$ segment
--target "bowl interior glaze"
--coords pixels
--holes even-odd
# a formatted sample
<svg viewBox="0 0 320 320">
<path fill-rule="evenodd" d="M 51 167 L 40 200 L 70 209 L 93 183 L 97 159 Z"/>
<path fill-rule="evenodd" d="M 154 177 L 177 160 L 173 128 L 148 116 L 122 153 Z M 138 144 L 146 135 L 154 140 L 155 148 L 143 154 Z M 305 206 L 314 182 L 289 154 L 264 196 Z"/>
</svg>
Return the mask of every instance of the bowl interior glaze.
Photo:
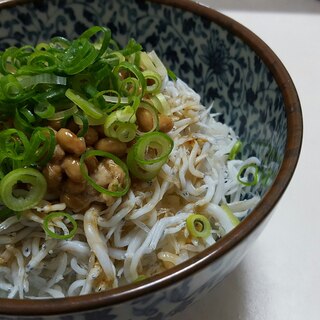
<svg viewBox="0 0 320 320">
<path fill-rule="evenodd" d="M 214 104 L 213 110 L 220 114 L 219 119 L 231 126 L 239 136 L 244 145 L 242 153 L 244 157 L 257 156 L 263 162 L 262 179 L 256 190 L 263 198 L 262 202 L 243 223 L 211 249 L 207 250 L 199 256 L 205 265 L 226 252 L 248 235 L 270 212 L 280 198 L 289 183 L 297 163 L 302 141 L 302 121 L 299 100 L 291 80 L 282 64 L 270 49 L 257 37 L 244 27 L 225 16 L 189 1 L 136 1 L 118 0 L 114 1 L 94 0 L 54 0 L 26 3 L 13 7 L 16 1 L 7 2 L 0 12 L 0 49 L 4 50 L 7 46 L 33 44 L 57 35 L 73 38 L 78 36 L 87 28 L 93 25 L 105 25 L 111 29 L 114 37 L 121 45 L 125 45 L 130 38 L 134 38 L 144 46 L 146 50 L 155 50 L 167 66 L 201 95 L 203 104 L 207 105 Z M 193 259 L 191 264 L 185 263 L 173 270 L 183 278 L 184 266 L 187 274 L 192 270 Z M 113 298 L 111 293 L 102 294 L 105 303 L 120 302 Z M 161 285 L 162 277 L 158 276 L 156 287 L 148 286 L 149 290 L 155 290 Z M 135 287 L 130 286 L 130 298 L 134 296 Z M 70 305 L 85 301 L 81 300 L 71 300 Z M 166 276 L 170 275 L 172 282 L 176 279 L 169 271 Z M 211 258 L 206 260 L 207 253 Z"/>
</svg>

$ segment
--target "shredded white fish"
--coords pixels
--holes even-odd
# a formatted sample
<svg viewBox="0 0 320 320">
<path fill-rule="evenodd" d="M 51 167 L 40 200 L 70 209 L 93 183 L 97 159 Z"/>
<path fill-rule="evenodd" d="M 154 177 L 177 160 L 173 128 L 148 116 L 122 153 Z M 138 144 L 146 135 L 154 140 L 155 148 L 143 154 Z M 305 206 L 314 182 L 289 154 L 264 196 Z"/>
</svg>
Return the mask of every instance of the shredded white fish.
<svg viewBox="0 0 320 320">
<path fill-rule="evenodd" d="M 164 81 L 162 92 L 169 105 L 174 127 L 168 134 L 174 140 L 174 146 L 167 162 L 152 182 L 135 183 L 126 195 L 116 199 L 108 206 L 94 206 L 82 212 L 72 214 L 78 225 L 77 234 L 70 240 L 51 239 L 45 232 L 42 226 L 45 215 L 55 211 L 69 211 L 65 203 L 52 203 L 44 201 L 19 216 L 12 216 L 0 222 L 0 297 L 27 299 L 58 298 L 92 293 L 110 289 L 126 283 L 132 283 L 141 276 L 150 277 L 184 261 L 194 256 L 199 252 L 212 245 L 239 223 L 259 201 L 259 197 L 238 181 L 237 175 L 241 167 L 246 164 L 261 165 L 259 159 L 252 157 L 242 160 L 228 160 L 228 155 L 237 139 L 235 132 L 228 126 L 217 121 L 217 114 L 212 113 L 213 105 L 206 109 L 200 102 L 200 96 L 180 80 L 173 82 L 163 75 Z M 186 221 L 189 216 L 198 212 L 208 218 L 212 227 L 211 234 L 206 238 L 194 238 L 187 228 Z M 61 220 L 55 223 L 67 234 L 69 221 Z M 226 203 L 233 214 L 232 219 L 220 205 Z"/>
</svg>

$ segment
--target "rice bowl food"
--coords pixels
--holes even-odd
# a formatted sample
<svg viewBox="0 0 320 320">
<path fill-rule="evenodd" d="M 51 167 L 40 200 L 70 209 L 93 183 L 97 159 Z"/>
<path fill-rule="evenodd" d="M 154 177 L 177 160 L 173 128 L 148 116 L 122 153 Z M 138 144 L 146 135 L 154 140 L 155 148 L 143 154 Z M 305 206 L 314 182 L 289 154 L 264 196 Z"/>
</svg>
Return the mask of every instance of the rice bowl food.
<svg viewBox="0 0 320 320">
<path fill-rule="evenodd" d="M 0 273 L 0 317 L 4 320 L 44 319 L 48 320 L 75 319 L 137 320 L 168 319 L 204 297 L 237 266 L 266 226 L 294 173 L 302 143 L 302 115 L 298 96 L 291 78 L 280 60 L 262 40 L 244 26 L 216 11 L 189 0 L 107 0 L 23 1 L 7 0 L 0 3 L 0 71 L 8 67 L 9 74 L 0 77 L 1 154 L 1 188 Z M 109 69 L 102 62 L 85 76 L 69 75 L 71 69 L 86 63 L 88 57 L 95 60 L 104 32 L 88 33 L 75 43 L 68 59 L 62 64 L 63 54 L 52 59 L 50 49 L 66 48 L 93 26 L 105 26 L 112 31 L 111 49 L 117 51 L 142 45 L 142 55 L 150 59 L 147 69 L 157 71 L 145 82 L 141 76 L 145 68 L 121 68 L 112 77 L 113 81 L 97 87 L 95 81 Z M 128 61 L 116 52 L 108 62 L 138 63 L 139 58 Z M 72 51 L 80 44 L 84 45 L 81 58 L 72 62 Z M 25 108 L 16 99 L 19 93 L 26 93 L 29 107 Z M 37 66 L 48 75 L 27 74 L 28 68 Z M 214 182 L 214 195 L 210 204 L 205 204 L 213 190 L 206 189 L 211 178 Z M 161 201 L 147 213 L 149 203 L 151 207 L 167 186 Z M 118 106 L 100 118 L 101 111 L 107 106 Z M 3 165 L 5 153 L 15 160 Z M 3 91 L 12 100 L 4 104 Z M 54 40 L 55 46 L 48 43 L 60 36 L 66 39 Z M 14 74 L 14 70 L 21 67 L 21 74 Z M 49 70 L 56 64 L 60 70 Z M 146 90 L 153 90 L 157 93 L 146 94 Z M 114 114 L 107 122 L 105 116 Z M 198 130 L 194 137 L 191 130 Z M 180 223 L 175 218 L 185 219 Z"/>
<path fill-rule="evenodd" d="M 256 156 L 241 158 L 241 142 L 233 129 L 217 120 L 218 114 L 213 113 L 214 100 L 210 107 L 204 107 L 198 94 L 163 65 L 154 51 L 146 52 L 133 39 L 123 48 L 118 47 L 107 27 L 92 27 L 72 41 L 59 37 L 35 46 L 11 47 L 1 53 L 2 65 L 1 90 L 2 129 L 0 133 L 1 157 L 0 197 L 1 201 L 0 226 L 0 297 L 29 299 L 69 297 L 104 291 L 151 277 L 186 261 L 217 242 L 243 220 L 261 199 L 254 189 L 260 183 L 262 163 Z M 14 102 L 16 107 L 7 108 Z"/>
</svg>

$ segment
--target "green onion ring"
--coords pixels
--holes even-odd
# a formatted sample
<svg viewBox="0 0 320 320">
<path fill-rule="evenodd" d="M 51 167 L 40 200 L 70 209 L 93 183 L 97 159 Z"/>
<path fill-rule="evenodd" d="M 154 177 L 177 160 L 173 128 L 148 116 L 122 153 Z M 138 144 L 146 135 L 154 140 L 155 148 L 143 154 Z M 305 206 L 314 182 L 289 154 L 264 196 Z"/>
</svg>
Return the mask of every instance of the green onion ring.
<svg viewBox="0 0 320 320">
<path fill-rule="evenodd" d="M 70 45 L 71 41 L 61 36 L 55 36 L 57 37 L 53 37 L 49 43 L 50 48 L 56 51 L 60 52 L 66 50 Z"/>
<path fill-rule="evenodd" d="M 25 134 L 22 131 L 12 128 L 0 132 L 0 159 L 10 158 L 14 160 L 24 160 L 27 150 L 31 147 L 29 141 Z"/>
<path fill-rule="evenodd" d="M 257 165 L 255 164 L 250 163 L 241 167 L 237 175 L 237 180 L 242 184 L 246 186 L 252 186 L 257 184 L 258 180 L 258 175 L 259 169 Z M 243 177 L 247 169 L 251 169 L 254 170 L 253 176 L 253 180 L 252 181 L 248 181 L 245 179 L 243 179 Z"/>
<path fill-rule="evenodd" d="M 40 166 L 43 166 L 52 158 L 56 144 L 55 134 L 53 130 L 49 127 L 37 127 L 33 132 L 30 141 L 30 147 L 24 158 L 23 164 L 26 166 L 36 164 Z"/>
<path fill-rule="evenodd" d="M 128 167 L 132 175 L 142 180 L 146 180 L 147 181 L 155 177 L 158 173 L 163 165 L 168 159 L 170 153 L 171 153 L 174 144 L 172 139 L 166 134 L 161 132 L 149 132 L 139 137 L 137 141 L 130 149 L 127 156 L 127 161 Z M 148 154 L 150 157 L 150 148 L 157 150 L 148 160 Z"/>
<path fill-rule="evenodd" d="M 89 41 L 88 39 L 84 38 L 79 38 L 72 41 L 68 49 L 64 53 L 60 55 L 59 72 L 69 75 L 74 75 L 84 70 L 93 63 L 96 59 L 99 53 L 95 48 Z"/>
<path fill-rule="evenodd" d="M 230 208 L 226 203 L 221 204 L 220 206 L 226 213 L 229 219 L 233 226 L 235 226 L 239 224 L 240 223 L 239 219 L 235 216 L 233 212 Z"/>
<path fill-rule="evenodd" d="M 7 174 L 3 178 L 0 183 L 0 196 L 1 200 L 5 206 L 14 211 L 23 211 L 31 208 L 38 204 L 40 200 L 42 200 L 46 192 L 47 186 L 46 180 L 42 174 L 38 170 L 31 168 L 20 168 L 12 171 Z M 31 185 L 30 190 L 25 190 L 23 197 L 17 197 L 13 195 L 15 185 L 20 182 L 26 184 Z"/>
<path fill-rule="evenodd" d="M 38 116 L 43 119 L 47 119 L 55 115 L 55 108 L 48 100 L 44 100 L 42 101 L 41 101 L 36 105 L 34 109 L 34 113 Z"/>
<path fill-rule="evenodd" d="M 173 141 L 167 134 L 160 132 L 151 132 L 143 135 L 139 139 L 135 145 L 135 153 L 138 163 L 142 165 L 148 165 L 156 163 L 165 160 L 165 162 L 167 158 L 171 152 L 173 147 Z M 146 157 L 150 148 L 157 149 L 157 152 L 155 156 L 151 156 L 149 160 Z"/>
<path fill-rule="evenodd" d="M 134 53 L 138 52 L 142 50 L 142 46 L 133 39 L 131 38 L 127 44 L 126 47 L 118 51 L 124 56 L 128 56 L 133 54 Z"/>
<path fill-rule="evenodd" d="M 133 77 L 128 77 L 121 81 L 120 90 L 120 92 L 126 96 L 130 97 L 131 96 L 137 96 L 141 95 L 140 90 L 141 92 L 141 86 L 139 80 Z"/>
<path fill-rule="evenodd" d="M 9 74 L 0 78 L 0 91 L 2 96 L 7 100 L 14 101 L 18 101 L 23 99 L 25 95 L 23 88 L 18 80 L 13 75 Z"/>
<path fill-rule="evenodd" d="M 46 234 L 52 238 L 62 240 L 70 239 L 76 234 L 77 228 L 78 227 L 76 222 L 74 218 L 69 214 L 65 212 L 51 212 L 50 214 L 46 215 L 46 216 L 43 221 L 43 229 L 45 230 Z M 67 218 L 72 225 L 72 228 L 69 234 L 65 234 L 61 235 L 54 232 L 50 230 L 49 225 L 49 224 L 53 219 L 58 218 L 63 218 L 63 217 Z"/>
<path fill-rule="evenodd" d="M 73 102 L 80 108 L 82 109 L 85 114 L 93 118 L 94 119 L 99 119 L 103 117 L 103 114 L 101 110 L 97 108 L 94 104 L 84 98 L 72 89 L 68 88 L 65 93 L 66 97 L 70 99 Z"/>
<path fill-rule="evenodd" d="M 18 48 L 14 47 L 9 47 L 2 53 L 1 58 L 1 73 L 6 74 L 15 74 L 18 68 L 17 67 L 14 62 L 16 53 L 17 53 Z"/>
<path fill-rule="evenodd" d="M 161 114 L 170 115 L 171 113 L 170 105 L 169 104 L 165 97 L 162 93 L 158 93 L 150 98 L 144 100 L 154 106 L 157 111 Z"/>
<path fill-rule="evenodd" d="M 83 112 L 79 111 L 73 115 L 73 120 L 74 118 L 75 123 L 81 126 L 81 129 L 77 134 L 78 137 L 83 137 L 87 132 L 89 127 L 89 123 L 88 118 Z"/>
<path fill-rule="evenodd" d="M 115 197 L 120 197 L 124 195 L 128 192 L 131 183 L 128 169 L 125 163 L 113 154 L 106 152 L 98 150 L 88 150 L 81 156 L 80 161 L 80 170 L 83 176 L 91 186 L 99 192 L 108 195 Z M 122 190 L 111 191 L 97 184 L 88 174 L 85 162 L 86 159 L 93 156 L 104 157 L 112 160 L 124 171 L 125 175 L 125 185 Z"/>
<path fill-rule="evenodd" d="M 28 57 L 28 64 L 23 66 L 19 69 L 18 68 L 17 74 L 22 75 L 26 74 L 43 73 L 49 73 L 54 72 L 57 68 L 58 62 L 55 56 L 52 54 L 46 51 L 37 51 L 33 53 Z"/>
<path fill-rule="evenodd" d="M 94 26 L 84 31 L 80 36 L 80 38 L 84 38 L 88 39 L 100 32 L 104 33 L 103 34 L 103 39 L 101 45 L 99 49 L 99 53 L 97 57 L 98 58 L 102 55 L 104 54 L 108 47 L 111 39 L 111 31 L 109 28 L 98 26 Z"/>
<path fill-rule="evenodd" d="M 134 153 L 134 149 L 132 146 L 127 155 L 127 163 L 129 170 L 132 175 L 133 176 L 141 180 L 145 181 L 149 181 L 153 179 L 158 173 L 158 170 L 150 170 L 148 171 L 144 169 L 137 164 L 136 159 Z M 161 162 L 160 165 L 162 165 Z M 159 169 L 160 170 L 161 166 Z"/>
<path fill-rule="evenodd" d="M 130 105 L 129 105 L 121 109 L 117 110 L 113 112 L 107 116 L 104 125 L 104 132 L 106 136 L 114 138 L 119 139 L 118 135 L 117 130 L 119 126 L 123 127 L 123 124 L 126 123 L 134 124 L 136 120 L 135 111 Z M 134 126 L 130 126 L 130 131 L 132 131 Z"/>
<path fill-rule="evenodd" d="M 207 238 L 211 233 L 212 228 L 210 223 L 208 219 L 204 216 L 200 214 L 191 214 L 186 220 L 186 225 L 189 232 L 193 237 L 203 238 Z"/>
<path fill-rule="evenodd" d="M 60 120 L 71 117 L 71 116 L 75 115 L 78 111 L 79 110 L 77 106 L 75 105 L 71 106 L 73 107 L 60 111 L 59 111 L 52 115 L 52 117 L 49 117 L 48 120 L 51 121 L 55 121 Z"/>
<path fill-rule="evenodd" d="M 14 122 L 14 127 L 20 130 L 28 135 L 31 135 L 34 129 L 34 128 L 21 114 L 19 109 L 18 108 L 15 110 L 15 114 L 13 122 Z"/>
<path fill-rule="evenodd" d="M 117 125 L 117 127 L 115 131 L 117 139 L 122 142 L 127 142 L 131 141 L 135 138 L 137 130 L 137 125 L 133 123 L 123 122 L 118 122 Z"/>
<path fill-rule="evenodd" d="M 48 73 L 39 73 L 41 74 L 36 74 L 36 75 L 19 77 L 18 79 L 20 83 L 23 88 L 27 88 L 35 86 L 39 84 L 44 84 L 61 85 L 65 86 L 67 83 L 67 78 Z"/>
<path fill-rule="evenodd" d="M 143 77 L 144 75 L 147 84 L 146 88 L 146 92 L 149 93 L 155 94 L 160 92 L 162 84 L 162 80 L 159 74 L 153 71 L 147 70 L 143 72 Z M 147 83 L 151 81 L 153 83 L 149 84 Z"/>
<path fill-rule="evenodd" d="M 235 159 L 237 155 L 240 151 L 242 147 L 242 144 L 240 140 L 237 140 L 234 144 L 229 154 L 228 159 L 229 160 L 233 160 Z"/>
<path fill-rule="evenodd" d="M 119 73 L 121 69 L 122 69 L 126 70 L 129 74 L 130 75 L 134 75 L 139 82 L 140 85 L 139 96 L 143 96 L 146 88 L 146 81 L 142 73 L 137 66 L 126 61 L 124 61 L 114 68 L 113 73 L 114 74 L 118 77 L 119 77 Z M 121 79 L 120 82 L 121 84 Z"/>
</svg>

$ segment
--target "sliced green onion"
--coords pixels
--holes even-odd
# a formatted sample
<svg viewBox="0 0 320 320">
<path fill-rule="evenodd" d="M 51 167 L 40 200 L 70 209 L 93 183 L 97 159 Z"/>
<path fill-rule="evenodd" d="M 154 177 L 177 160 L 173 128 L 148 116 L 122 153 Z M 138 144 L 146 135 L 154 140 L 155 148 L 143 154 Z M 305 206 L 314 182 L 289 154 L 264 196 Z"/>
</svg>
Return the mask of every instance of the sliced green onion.
<svg viewBox="0 0 320 320">
<path fill-rule="evenodd" d="M 84 111 L 84 113 L 94 119 L 99 119 L 103 117 L 103 115 L 102 111 L 98 109 L 95 105 L 81 96 L 76 92 L 72 89 L 68 88 L 65 94 L 67 98 L 68 98 Z"/>
<path fill-rule="evenodd" d="M 82 112 L 78 111 L 77 113 L 73 115 L 73 118 L 76 124 L 77 124 L 82 127 L 81 128 L 81 129 L 77 134 L 78 137 L 82 137 L 87 133 L 89 126 L 89 121 L 87 116 Z"/>
<path fill-rule="evenodd" d="M 83 38 L 88 39 L 92 37 L 97 35 L 98 33 L 102 33 L 103 36 L 101 41 L 98 41 L 94 44 L 97 50 L 98 48 L 99 52 L 96 58 L 98 58 L 104 54 L 108 47 L 111 39 L 111 32 L 109 28 L 98 26 L 94 26 L 90 28 L 83 32 L 79 38 Z"/>
<path fill-rule="evenodd" d="M 68 78 L 69 85 L 74 91 L 79 92 L 83 92 L 85 87 L 86 87 L 94 82 L 94 80 L 93 73 L 92 73 L 85 71 L 74 75 L 73 76 Z"/>
<path fill-rule="evenodd" d="M 148 171 L 139 166 L 136 160 L 133 147 L 131 147 L 127 155 L 127 161 L 126 161 L 130 172 L 133 176 L 141 180 L 145 181 L 149 181 L 153 179 L 158 173 L 160 171 L 161 167 L 164 164 L 159 163 L 159 168 L 155 168 L 158 170 L 152 170 Z"/>
<path fill-rule="evenodd" d="M 15 111 L 14 120 L 13 119 L 14 125 L 14 127 L 29 135 L 31 135 L 34 129 L 33 125 L 27 120 L 23 117 L 21 113 L 21 108 L 19 111 L 18 107 Z"/>
<path fill-rule="evenodd" d="M 166 161 L 173 147 L 173 141 L 167 134 L 160 132 L 150 132 L 152 133 L 147 133 L 141 137 L 139 139 L 135 145 L 135 153 L 137 157 L 137 163 L 144 165 L 148 165 L 160 162 L 164 160 Z"/>
<path fill-rule="evenodd" d="M 93 79 L 95 80 L 90 82 L 98 88 L 104 89 L 107 88 L 112 88 L 114 89 L 118 87 L 113 84 L 117 83 L 115 75 L 111 72 L 114 66 L 109 65 L 107 59 L 102 57 L 94 62 L 94 64 L 93 64 L 87 68 L 88 73 L 92 76 L 94 75 Z"/>
<path fill-rule="evenodd" d="M 120 86 L 120 92 L 127 96 L 140 96 L 141 94 L 141 85 L 138 79 L 137 79 L 133 77 L 128 77 L 121 81 Z"/>
<path fill-rule="evenodd" d="M 129 78 L 131 78 L 136 79 L 138 84 L 139 84 L 139 90 L 135 91 L 135 95 L 143 96 L 146 88 L 146 82 L 144 77 L 142 73 L 137 66 L 134 65 L 126 61 L 124 61 L 114 68 L 113 73 L 114 75 L 119 77 L 120 72 L 124 72 L 127 73 Z M 127 96 L 131 96 L 130 90 L 127 89 L 126 86 L 121 87 L 124 91 L 123 93 L 129 95 Z M 125 85 L 128 80 L 126 80 L 127 78 L 123 79 Z M 121 79 L 120 81 L 120 88 L 121 86 Z M 135 78 L 131 77 L 135 75 Z"/>
<path fill-rule="evenodd" d="M 121 105 L 124 105 L 129 103 L 129 99 L 126 97 L 121 97 L 117 91 L 113 90 L 107 90 L 103 92 L 103 96 L 106 102 L 110 102 Z M 110 94 L 114 94 L 115 95 L 110 95 Z"/>
<path fill-rule="evenodd" d="M 34 93 L 33 94 L 31 98 L 36 101 L 39 102 L 43 100 L 49 99 L 52 101 L 50 102 L 59 101 L 59 106 L 55 106 L 58 108 L 56 109 L 62 109 L 60 108 L 61 104 L 61 100 L 58 99 L 62 99 L 63 103 L 64 102 L 63 99 L 65 99 L 65 95 L 66 87 L 62 86 L 56 87 L 58 86 L 54 86 L 50 87 L 50 86 L 45 88 L 45 91 L 42 91 L 38 90 L 41 92 L 30 91 Z M 62 104 L 65 105 L 65 103 Z"/>
<path fill-rule="evenodd" d="M 95 98 L 94 96 L 94 100 L 96 99 L 98 95 L 102 95 L 106 103 L 106 107 L 104 110 L 105 112 L 109 114 L 114 111 L 124 106 L 125 105 L 129 105 L 129 98 L 127 97 L 120 96 L 120 95 L 117 91 L 113 90 L 106 90 L 99 92 L 99 93 Z"/>
<path fill-rule="evenodd" d="M 44 166 L 52 158 L 56 144 L 55 136 L 54 132 L 51 128 L 47 127 L 37 127 L 33 132 L 30 141 L 30 147 L 26 153 L 23 162 L 24 166 L 32 165 L 36 164 L 40 166 Z"/>
<path fill-rule="evenodd" d="M 243 166 L 242 166 L 239 171 L 237 177 L 238 181 L 242 184 L 246 186 L 252 186 L 257 184 L 258 180 L 258 175 L 259 169 L 257 165 L 255 164 L 247 164 Z"/>
<path fill-rule="evenodd" d="M 159 93 L 155 95 L 145 99 L 145 100 L 156 108 L 160 114 L 169 115 L 171 114 L 171 109 L 169 104 L 165 97 L 162 93 Z"/>
<path fill-rule="evenodd" d="M 24 99 L 25 95 L 25 93 L 21 84 L 20 83 L 13 75 L 9 74 L 0 78 L 0 92 L 4 99 L 7 100 L 15 101 Z"/>
<path fill-rule="evenodd" d="M 27 150 L 31 147 L 29 141 L 25 134 L 22 131 L 12 128 L 0 131 L 0 160 L 8 158 L 15 160 L 24 160 Z"/>
<path fill-rule="evenodd" d="M 48 120 L 53 121 L 55 121 L 65 119 L 70 117 L 74 115 L 78 112 L 78 107 L 74 105 L 73 106 L 67 109 L 60 111 L 57 112 L 50 117 L 49 116 Z"/>
<path fill-rule="evenodd" d="M 108 105 L 103 98 L 103 93 L 100 92 L 96 87 L 91 84 L 89 84 L 84 87 L 84 91 L 91 97 L 91 100 L 95 106 L 99 107 L 101 110 L 105 110 L 108 106 Z"/>
<path fill-rule="evenodd" d="M 43 119 L 47 119 L 55 115 L 55 108 L 48 100 L 44 100 L 42 101 L 41 101 L 35 106 L 34 111 L 36 115 Z"/>
<path fill-rule="evenodd" d="M 177 81 L 178 78 L 177 77 L 175 73 L 171 70 L 167 68 L 167 73 L 169 77 L 172 81 Z"/>
<path fill-rule="evenodd" d="M 132 108 L 136 113 L 136 111 L 139 106 L 141 102 L 141 101 L 140 97 L 132 96 L 129 101 Z"/>
<path fill-rule="evenodd" d="M 40 73 L 49 73 L 54 72 L 57 68 L 58 62 L 55 56 L 49 52 L 47 51 L 35 51 L 37 52 L 33 52 L 28 58 L 28 61 L 27 65 L 22 66 L 18 69 L 17 74 L 22 75 Z"/>
<path fill-rule="evenodd" d="M 118 120 L 119 121 L 123 122 L 127 122 L 134 123 L 136 120 L 135 114 L 135 110 L 130 106 L 126 106 L 126 107 L 120 110 L 117 110 L 115 113 Z"/>
<path fill-rule="evenodd" d="M 114 197 L 120 197 L 124 195 L 128 192 L 131 183 L 128 169 L 125 163 L 121 161 L 118 157 L 110 153 L 98 150 L 88 150 L 81 156 L 80 161 L 80 169 L 83 176 L 92 187 L 99 192 Z M 95 180 L 89 176 L 85 163 L 85 159 L 92 157 L 92 156 L 101 157 L 105 158 L 110 159 L 122 169 L 125 175 L 124 186 L 114 191 L 109 190 L 97 184 Z"/>
<path fill-rule="evenodd" d="M 43 74 L 39 74 L 30 76 L 25 76 L 18 80 L 23 88 L 27 88 L 35 86 L 39 84 L 50 84 L 61 85 L 65 86 L 67 83 L 67 78 L 65 77 L 58 76 L 53 74 L 41 73 Z"/>
<path fill-rule="evenodd" d="M 36 120 L 36 118 L 32 111 L 27 108 L 28 107 L 24 107 L 19 110 L 20 112 L 29 123 L 34 123 Z"/>
<path fill-rule="evenodd" d="M 146 275 L 139 275 L 133 282 L 133 283 L 137 283 L 142 281 L 148 278 Z"/>
<path fill-rule="evenodd" d="M 225 211 L 227 215 L 229 220 L 233 226 L 239 225 L 240 221 L 234 214 L 228 205 L 224 203 L 225 204 L 221 204 L 220 207 Z"/>
<path fill-rule="evenodd" d="M 117 138 L 117 133 L 116 131 L 118 127 L 121 123 L 117 118 L 115 112 L 114 112 L 106 118 L 104 125 L 104 132 L 107 137 Z"/>
<path fill-rule="evenodd" d="M 55 36 L 57 37 L 53 37 L 49 43 L 48 42 L 50 48 L 56 52 L 63 52 L 67 49 L 68 49 L 71 43 L 69 40 L 61 36 Z"/>
<path fill-rule="evenodd" d="M 242 144 L 240 140 L 237 140 L 234 144 L 229 154 L 228 159 L 229 160 L 233 160 L 235 159 L 237 155 L 240 151 L 242 147 Z"/>
<path fill-rule="evenodd" d="M 104 115 L 102 118 L 98 119 L 94 119 L 90 117 L 87 114 L 86 118 L 87 116 L 88 124 L 91 126 L 98 126 L 103 125 L 106 121 L 107 115 Z M 80 125 L 82 124 L 78 122 L 77 118 L 74 118 L 76 124 Z"/>
<path fill-rule="evenodd" d="M 49 43 L 41 42 L 37 44 L 36 43 L 35 50 L 38 51 L 48 51 L 46 50 L 50 49 L 50 45 Z"/>
<path fill-rule="evenodd" d="M 43 221 L 43 228 L 48 236 L 49 236 L 54 239 L 64 240 L 73 238 L 76 233 L 78 227 L 76 222 L 74 218 L 69 214 L 65 212 L 51 212 L 50 214 L 46 215 Z M 59 219 L 63 219 L 61 218 L 65 218 L 71 223 L 72 227 L 68 234 L 59 234 L 54 232 L 49 228 L 54 226 L 54 220 Z"/>
<path fill-rule="evenodd" d="M 126 46 L 126 47 L 118 51 L 124 56 L 128 56 L 133 54 L 133 53 L 141 51 L 142 47 L 142 46 L 133 39 L 131 38 L 128 42 Z"/>
<path fill-rule="evenodd" d="M 149 180 L 155 177 L 158 173 L 165 162 L 167 161 L 168 157 L 172 150 L 173 146 L 173 140 L 169 136 L 164 133 L 160 132 L 151 132 L 145 134 L 140 137 L 137 141 L 130 149 L 128 153 L 127 159 L 127 163 L 130 171 L 132 175 L 140 179 L 145 180 Z"/>
<path fill-rule="evenodd" d="M 191 214 L 186 220 L 186 225 L 189 232 L 193 237 L 203 238 L 207 238 L 211 234 L 212 228 L 210 223 L 208 219 L 204 216 L 200 214 Z"/>
<path fill-rule="evenodd" d="M 40 200 L 42 200 L 46 192 L 47 185 L 46 180 L 42 174 L 38 170 L 30 168 L 20 168 L 12 171 L 7 174 L 3 178 L 0 183 L 0 196 L 1 200 L 5 206 L 14 211 L 23 211 L 31 208 L 38 204 Z M 24 188 L 19 187 L 20 184 L 24 184 Z"/>
<path fill-rule="evenodd" d="M 125 61 L 125 57 L 120 52 L 116 51 L 108 54 L 105 58 L 109 65 L 113 67 L 124 61 Z"/>
<path fill-rule="evenodd" d="M 151 59 L 148 54 L 144 51 L 141 51 L 140 54 L 140 67 L 144 70 L 149 70 L 154 72 L 158 71 L 157 70 Z"/>
<path fill-rule="evenodd" d="M 106 136 L 118 139 L 121 141 L 126 142 L 130 141 L 134 139 L 137 127 L 135 124 L 136 118 L 134 109 L 130 106 L 126 106 L 126 107 L 120 110 L 115 111 L 108 115 L 104 124 L 104 132 Z"/>
<path fill-rule="evenodd" d="M 15 58 L 14 58 L 18 49 L 19 48 L 13 47 L 8 47 L 1 55 L 1 65 L 0 63 L 1 69 L 1 73 L 5 75 L 8 74 L 15 74 L 17 70 L 17 67 L 16 67 L 14 62 Z"/>
<path fill-rule="evenodd" d="M 118 122 L 117 127 L 115 131 L 117 139 L 122 142 L 128 142 L 133 140 L 136 136 L 137 129 L 137 125 L 130 123 Z"/>
<path fill-rule="evenodd" d="M 73 75 L 79 73 L 85 69 L 93 63 L 97 58 L 99 54 L 99 51 L 95 49 L 94 45 L 91 44 L 88 39 L 84 38 L 79 38 L 72 41 L 68 49 L 63 53 L 59 55 L 60 60 L 59 65 L 59 72 L 69 75 Z"/>
<path fill-rule="evenodd" d="M 146 87 L 146 92 L 150 94 L 155 94 L 160 92 L 162 84 L 162 80 L 159 74 L 153 71 L 147 70 L 143 72 L 143 75 L 145 78 L 147 86 Z"/>
</svg>

